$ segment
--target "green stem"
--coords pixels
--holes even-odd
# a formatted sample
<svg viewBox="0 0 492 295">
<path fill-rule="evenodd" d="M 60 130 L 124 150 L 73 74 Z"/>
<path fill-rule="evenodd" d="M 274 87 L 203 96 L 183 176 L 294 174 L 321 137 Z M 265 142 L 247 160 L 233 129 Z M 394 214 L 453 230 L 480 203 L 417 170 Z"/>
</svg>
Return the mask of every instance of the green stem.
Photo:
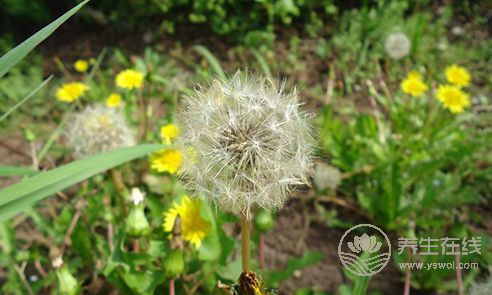
<svg viewBox="0 0 492 295">
<path fill-rule="evenodd" d="M 241 220 L 241 229 L 242 255 L 242 266 L 243 272 L 250 272 L 251 268 L 250 263 L 250 238 L 251 224 L 251 220 L 246 217 L 242 217 Z"/>
<path fill-rule="evenodd" d="M 125 217 L 128 213 L 128 209 L 126 205 L 125 201 L 123 197 L 123 192 L 126 190 L 125 185 L 123 181 L 123 178 L 119 170 L 118 170 L 114 168 L 110 170 L 116 190 L 116 196 L 121 210 L 121 214 Z"/>
</svg>

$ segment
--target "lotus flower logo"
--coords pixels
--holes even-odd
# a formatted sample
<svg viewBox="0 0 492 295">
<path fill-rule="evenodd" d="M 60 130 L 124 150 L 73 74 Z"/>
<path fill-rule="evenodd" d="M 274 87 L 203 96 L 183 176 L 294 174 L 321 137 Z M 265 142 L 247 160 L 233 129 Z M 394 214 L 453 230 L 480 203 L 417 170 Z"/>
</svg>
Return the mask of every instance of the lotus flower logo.
<svg viewBox="0 0 492 295">
<path fill-rule="evenodd" d="M 382 243 L 377 241 L 376 236 L 370 236 L 365 233 L 360 237 L 356 236 L 354 238 L 354 242 L 348 242 L 348 247 L 354 252 L 359 253 L 362 251 L 367 251 L 370 253 L 374 253 L 378 251 L 381 247 Z"/>
<path fill-rule="evenodd" d="M 339 256 L 342 263 L 346 269 L 356 275 L 363 276 L 370 276 L 378 272 L 387 265 L 390 258 L 391 248 L 390 242 L 387 236 L 382 230 L 375 226 L 370 224 L 362 224 L 353 227 L 346 231 L 342 237 L 339 244 L 338 251 Z M 361 235 L 355 235 L 354 229 L 376 232 L 372 235 L 365 233 Z M 351 251 L 342 251 L 342 246 L 345 246 L 345 249 Z M 382 246 L 386 243 L 386 247 Z"/>
</svg>

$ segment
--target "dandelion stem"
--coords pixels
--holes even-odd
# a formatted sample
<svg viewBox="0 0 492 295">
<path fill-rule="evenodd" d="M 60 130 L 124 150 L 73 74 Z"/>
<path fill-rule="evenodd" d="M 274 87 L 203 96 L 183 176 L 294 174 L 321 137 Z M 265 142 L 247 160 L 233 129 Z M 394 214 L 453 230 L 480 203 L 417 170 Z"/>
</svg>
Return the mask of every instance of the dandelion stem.
<svg viewBox="0 0 492 295">
<path fill-rule="evenodd" d="M 456 274 L 458 293 L 459 295 L 463 295 L 463 283 L 462 274 L 460 266 L 461 260 L 460 254 L 458 253 L 455 258 L 456 270 Z"/>
<path fill-rule="evenodd" d="M 246 217 L 243 216 L 241 219 L 241 230 L 242 252 L 242 266 L 243 272 L 250 272 L 251 269 L 250 264 L 250 238 L 251 224 L 251 220 Z"/>
<path fill-rule="evenodd" d="M 411 260 L 411 250 L 410 248 L 406 248 L 406 269 L 405 280 L 404 295 L 409 295 L 410 293 L 411 272 L 410 266 Z"/>
<path fill-rule="evenodd" d="M 113 169 L 111 169 L 111 175 L 113 179 L 115 186 L 116 190 L 116 194 L 118 201 L 120 207 L 123 215 L 127 215 L 128 213 L 128 209 L 125 203 L 125 201 L 123 197 L 123 192 L 126 190 L 125 185 L 123 181 L 123 178 L 119 170 Z"/>
<path fill-rule="evenodd" d="M 170 279 L 169 284 L 169 294 L 171 295 L 175 295 L 175 283 L 174 279 Z"/>
<path fill-rule="evenodd" d="M 265 261 L 264 253 L 264 249 L 265 239 L 264 234 L 261 233 L 260 236 L 260 245 L 259 252 L 260 250 L 259 257 L 260 269 L 263 269 L 264 267 L 264 259 Z"/>
<path fill-rule="evenodd" d="M 145 139 L 147 128 L 148 123 L 147 120 L 147 105 L 145 100 L 143 97 L 141 92 L 137 92 L 137 100 L 139 105 L 140 111 L 140 117 L 139 134 L 139 138 L 141 139 Z"/>
</svg>

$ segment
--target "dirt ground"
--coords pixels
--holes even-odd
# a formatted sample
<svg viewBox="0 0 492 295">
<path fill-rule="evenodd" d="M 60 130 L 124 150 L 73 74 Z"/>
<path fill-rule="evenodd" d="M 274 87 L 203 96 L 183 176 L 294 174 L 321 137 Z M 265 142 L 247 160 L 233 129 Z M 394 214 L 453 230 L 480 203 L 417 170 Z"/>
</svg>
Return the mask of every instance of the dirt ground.
<svg viewBox="0 0 492 295">
<path fill-rule="evenodd" d="M 306 228 L 306 218 L 315 214 L 312 209 L 305 208 L 298 199 L 290 203 L 277 217 L 273 231 L 265 235 L 265 256 L 267 268 L 277 269 L 285 266 L 288 259 L 297 256 L 306 251 L 316 251 L 322 253 L 322 260 L 316 264 L 295 272 L 293 277 L 282 283 L 279 294 L 292 294 L 297 288 L 311 288 L 318 291 L 329 291 L 333 292 L 338 289 L 339 285 L 351 283 L 345 280 L 343 275 L 342 266 L 337 253 L 338 244 L 345 230 L 330 228 L 314 220 Z M 403 290 L 403 282 L 399 280 L 398 270 L 390 264 L 383 271 L 372 278 L 370 285 L 370 290 L 378 291 L 384 294 L 396 294 Z"/>
</svg>

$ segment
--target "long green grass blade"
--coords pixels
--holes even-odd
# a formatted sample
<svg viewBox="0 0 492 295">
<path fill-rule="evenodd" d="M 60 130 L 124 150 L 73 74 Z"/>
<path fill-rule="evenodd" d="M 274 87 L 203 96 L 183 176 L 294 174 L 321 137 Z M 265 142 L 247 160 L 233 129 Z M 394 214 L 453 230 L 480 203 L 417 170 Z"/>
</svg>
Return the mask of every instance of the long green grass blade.
<svg viewBox="0 0 492 295">
<path fill-rule="evenodd" d="M 193 49 L 199 53 L 201 55 L 209 62 L 210 66 L 215 73 L 216 74 L 217 74 L 219 78 L 224 79 L 226 78 L 225 74 L 218 60 L 206 47 L 199 45 L 193 47 Z"/>
<path fill-rule="evenodd" d="M 32 91 L 25 97 L 11 108 L 1 116 L 0 117 L 0 122 L 2 121 L 9 116 L 9 115 L 23 104 L 32 97 L 42 88 L 50 81 L 53 76 L 50 76 L 45 80 L 36 88 Z"/>
<path fill-rule="evenodd" d="M 0 177 L 4 177 L 25 176 L 29 176 L 34 175 L 39 173 L 40 172 L 32 169 L 33 168 L 27 167 L 7 166 L 0 166 Z"/>
<path fill-rule="evenodd" d="M 19 212 L 25 210 L 31 206 L 36 202 L 56 193 L 92 176 L 119 165 L 132 160 L 146 155 L 164 147 L 164 145 L 158 144 L 145 144 L 132 147 L 115 150 L 99 154 L 91 157 L 73 162 L 46 172 L 41 173 L 31 178 L 22 181 L 0 191 L 0 222 L 7 220 Z"/>
<path fill-rule="evenodd" d="M 10 69 L 20 61 L 38 45 L 49 36 L 62 24 L 69 18 L 73 15 L 90 0 L 85 0 L 42 29 L 20 44 L 0 58 L 0 78 L 4 76 Z"/>
</svg>

